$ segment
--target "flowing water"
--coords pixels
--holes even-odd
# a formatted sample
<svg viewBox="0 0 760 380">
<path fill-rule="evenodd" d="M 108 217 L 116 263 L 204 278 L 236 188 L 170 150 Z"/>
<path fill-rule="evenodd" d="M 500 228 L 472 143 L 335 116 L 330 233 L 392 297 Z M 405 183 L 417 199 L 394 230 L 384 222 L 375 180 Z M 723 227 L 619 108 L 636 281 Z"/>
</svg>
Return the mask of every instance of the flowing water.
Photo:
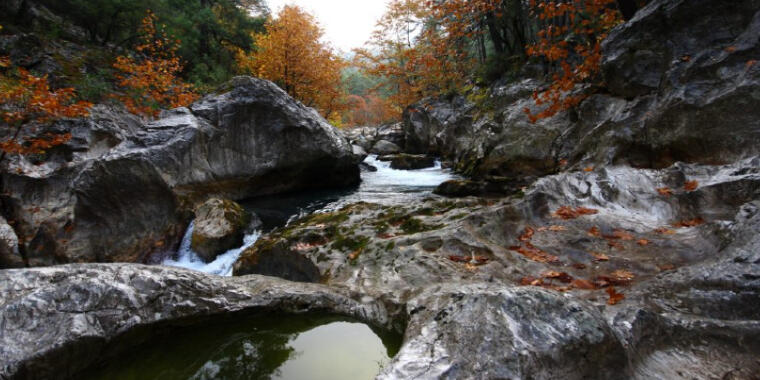
<svg viewBox="0 0 760 380">
<path fill-rule="evenodd" d="M 275 314 L 221 322 L 172 332 L 170 336 L 156 337 L 149 343 L 91 370 L 78 378 L 97 380 L 194 379 L 271 379 L 351 380 L 372 379 L 399 349 L 401 342 L 401 336 L 374 330 L 367 325 L 343 317 L 324 315 L 279 315 Z"/>
<path fill-rule="evenodd" d="M 315 191 L 307 193 L 290 194 L 258 198 L 241 202 L 244 207 L 258 216 L 263 222 L 263 231 L 288 224 L 290 220 L 315 212 L 333 211 L 349 204 L 362 201 L 387 205 L 410 204 L 431 196 L 433 188 L 445 181 L 456 177 L 448 171 L 441 168 L 440 161 L 432 168 L 416 170 L 391 170 L 389 162 L 378 161 L 376 156 L 370 155 L 364 162 L 377 168 L 376 172 L 362 171 L 362 184 L 354 189 L 338 191 L 330 190 Z M 219 255 L 213 262 L 205 263 L 193 252 L 190 246 L 193 225 L 192 222 L 183 239 L 176 256 L 165 260 L 162 264 L 190 269 L 229 277 L 232 273 L 232 266 L 243 251 L 254 244 L 262 232 L 257 231 L 245 237 L 243 246 Z"/>
</svg>

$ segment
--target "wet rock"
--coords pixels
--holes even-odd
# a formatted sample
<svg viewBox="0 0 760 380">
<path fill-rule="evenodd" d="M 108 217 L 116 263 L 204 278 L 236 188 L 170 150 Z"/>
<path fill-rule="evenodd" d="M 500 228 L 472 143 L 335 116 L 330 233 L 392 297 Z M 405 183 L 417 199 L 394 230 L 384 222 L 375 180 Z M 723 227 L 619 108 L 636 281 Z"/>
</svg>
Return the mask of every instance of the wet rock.
<svg viewBox="0 0 760 380">
<path fill-rule="evenodd" d="M 435 166 L 435 158 L 430 156 L 422 155 L 400 154 L 392 156 L 390 167 L 394 169 L 405 170 L 412 170 L 428 168 Z"/>
<path fill-rule="evenodd" d="M 124 264 L 77 264 L 46 268 L 0 271 L 0 324 L 5 327 L 0 331 L 0 377 L 16 379 L 77 378 L 79 372 L 107 357 L 118 357 L 123 351 L 144 344 L 155 331 L 208 323 L 210 318 L 229 316 L 235 313 L 270 312 L 328 312 L 354 317 L 378 326 L 391 327 L 391 321 L 383 306 L 373 302 L 356 301 L 342 292 L 321 285 L 296 283 L 260 276 L 226 278 L 173 268 Z"/>
<path fill-rule="evenodd" d="M 24 267 L 24 262 L 18 250 L 18 238 L 12 228 L 2 216 L 0 216 L 0 269 L 11 268 L 17 268 Z"/>
<path fill-rule="evenodd" d="M 372 165 L 363 162 L 359 164 L 362 171 L 373 172 L 379 171 L 378 170 L 378 168 Z"/>
<path fill-rule="evenodd" d="M 61 120 L 38 132 L 72 133 L 72 140 L 40 157 L 8 157 L 2 168 L 3 203 L 9 212 L 5 217 L 17 221 L 16 233 L 29 239 L 26 247 L 30 265 L 35 266 L 71 262 L 140 262 L 155 254 L 165 253 L 177 245 L 192 215 L 192 206 L 213 196 L 235 200 L 261 195 L 318 188 L 356 185 L 360 181 L 358 163 L 349 143 L 315 111 L 300 104 L 271 82 L 239 76 L 224 87 L 187 108 L 164 112 L 159 120 L 147 123 L 117 108 L 97 106 L 88 118 L 77 120 Z"/>
<path fill-rule="evenodd" d="M 440 184 L 433 192 L 434 194 L 452 197 L 459 197 L 474 196 L 482 194 L 484 190 L 485 183 L 476 181 L 466 180 L 450 180 Z"/>
<path fill-rule="evenodd" d="M 319 269 L 311 260 L 285 244 L 281 243 L 274 243 L 266 239 L 262 239 L 242 253 L 240 258 L 235 264 L 233 270 L 233 275 L 238 276 L 250 274 L 258 274 L 276 277 L 298 282 L 319 282 L 321 278 Z"/>
<path fill-rule="evenodd" d="M 213 198 L 200 205 L 195 211 L 195 221 L 191 241 L 191 247 L 205 262 L 211 262 L 220 254 L 228 250 L 242 245 L 244 233 L 250 222 L 252 216 L 238 204 L 232 201 Z"/>
<path fill-rule="evenodd" d="M 357 145 L 352 145 L 352 151 L 354 155 L 355 155 L 358 162 L 360 162 L 364 160 L 368 155 L 368 154 L 365 149 L 361 146 Z"/>
<path fill-rule="evenodd" d="M 370 152 L 380 155 L 384 155 L 397 154 L 401 152 L 401 148 L 397 145 L 386 140 L 379 140 L 370 150 Z"/>
</svg>

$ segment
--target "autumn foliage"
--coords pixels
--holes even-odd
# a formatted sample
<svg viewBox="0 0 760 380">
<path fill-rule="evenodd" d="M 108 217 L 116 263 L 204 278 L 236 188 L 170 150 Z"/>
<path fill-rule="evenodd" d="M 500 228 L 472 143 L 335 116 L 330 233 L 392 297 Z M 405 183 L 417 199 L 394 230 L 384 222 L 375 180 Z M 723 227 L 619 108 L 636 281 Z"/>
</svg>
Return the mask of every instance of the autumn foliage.
<svg viewBox="0 0 760 380">
<path fill-rule="evenodd" d="M 34 75 L 22 68 L 13 68 L 9 59 L 0 57 L 0 125 L 8 130 L 3 134 L 7 137 L 0 141 L 0 161 L 8 154 L 22 154 L 43 153 L 48 149 L 66 142 L 71 138 L 71 134 L 53 134 L 35 135 L 34 131 L 38 126 L 61 118 L 86 116 L 92 104 L 76 100 L 76 95 L 73 88 L 51 89 L 46 76 L 40 77 Z M 27 130 L 25 136 L 21 138 L 23 129 Z"/>
<path fill-rule="evenodd" d="M 285 6 L 275 18 L 268 21 L 266 25 L 267 32 L 253 35 L 256 51 L 249 53 L 239 52 L 238 63 L 242 70 L 255 76 L 275 82 L 289 94 L 308 106 L 317 108 L 325 117 L 334 121 L 338 119 L 338 113 L 343 108 L 344 94 L 341 84 L 341 71 L 345 66 L 345 62 L 334 53 L 331 47 L 321 42 L 323 33 L 313 16 L 296 6 Z"/>
<path fill-rule="evenodd" d="M 622 18 L 615 6 L 615 0 L 594 0 L 544 1 L 529 0 L 531 7 L 543 25 L 538 34 L 538 42 L 527 46 L 526 52 L 529 56 L 540 57 L 555 68 L 550 85 L 546 90 L 534 93 L 533 97 L 537 106 L 542 107 L 536 114 L 529 108 L 524 109 L 532 122 L 549 117 L 576 106 L 584 99 L 584 95 L 571 93 L 577 85 L 595 80 L 600 69 L 601 55 L 601 44 L 612 28 L 622 22 Z"/>
<path fill-rule="evenodd" d="M 132 56 L 119 56 L 113 66 L 119 71 L 116 75 L 117 82 L 123 92 L 114 96 L 119 100 L 133 113 L 147 116 L 156 117 L 161 109 L 185 106 L 191 103 L 199 97 L 193 91 L 192 86 L 182 81 L 179 76 L 183 68 L 176 54 L 180 42 L 171 40 L 162 27 L 157 27 L 157 17 L 149 10 L 147 16 L 143 19 L 140 31 L 141 43 L 135 47 L 136 54 Z"/>
</svg>

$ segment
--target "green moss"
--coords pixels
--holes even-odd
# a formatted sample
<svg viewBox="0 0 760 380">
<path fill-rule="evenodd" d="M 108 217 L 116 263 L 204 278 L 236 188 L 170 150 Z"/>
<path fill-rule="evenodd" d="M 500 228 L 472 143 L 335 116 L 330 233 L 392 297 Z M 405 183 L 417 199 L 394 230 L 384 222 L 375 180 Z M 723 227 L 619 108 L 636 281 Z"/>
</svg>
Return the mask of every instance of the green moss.
<svg viewBox="0 0 760 380">
<path fill-rule="evenodd" d="M 344 222 L 349 219 L 348 212 L 343 210 L 335 212 L 329 213 L 320 213 L 314 214 L 306 218 L 302 223 L 308 225 L 325 224 L 336 224 Z"/>
<path fill-rule="evenodd" d="M 347 236 L 340 236 L 332 243 L 331 248 L 334 249 L 348 252 L 352 252 L 364 249 L 370 241 L 369 237 L 364 236 L 358 237 L 351 235 Z"/>
<path fill-rule="evenodd" d="M 435 209 L 431 207 L 424 207 L 415 211 L 414 214 L 417 215 L 431 216 L 435 214 Z"/>
<path fill-rule="evenodd" d="M 392 250 L 395 246 L 395 243 L 393 241 L 389 241 L 385 248 L 388 251 Z"/>
<path fill-rule="evenodd" d="M 401 224 L 400 228 L 404 231 L 405 234 L 411 234 L 439 229 L 444 227 L 444 225 L 430 225 L 424 223 L 418 219 L 410 218 Z"/>
</svg>

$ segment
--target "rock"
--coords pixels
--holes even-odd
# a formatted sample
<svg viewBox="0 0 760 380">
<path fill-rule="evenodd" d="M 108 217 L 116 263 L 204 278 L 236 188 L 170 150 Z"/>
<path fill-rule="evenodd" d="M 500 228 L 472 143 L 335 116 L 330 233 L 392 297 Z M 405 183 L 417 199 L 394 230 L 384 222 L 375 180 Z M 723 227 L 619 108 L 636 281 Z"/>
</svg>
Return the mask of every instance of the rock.
<svg viewBox="0 0 760 380">
<path fill-rule="evenodd" d="M 200 205 L 195 211 L 195 219 L 191 242 L 191 249 L 206 262 L 211 262 L 220 254 L 232 248 L 240 247 L 243 243 L 244 231 L 248 227 L 251 217 L 240 205 L 232 201 L 213 198 Z"/>
<path fill-rule="evenodd" d="M 18 222 L 14 227 L 18 235 L 27 237 L 26 250 L 30 265 L 34 266 L 73 262 L 139 262 L 147 260 L 149 256 L 174 250 L 191 218 L 192 206 L 214 196 L 234 200 L 256 196 L 327 187 L 353 186 L 359 183 L 359 167 L 349 143 L 315 111 L 300 104 L 271 82 L 239 76 L 214 95 L 209 95 L 191 106 L 163 113 L 159 120 L 147 123 L 118 109 L 102 106 L 95 107 L 88 118 L 77 120 L 62 120 L 44 128 L 42 132 L 62 133 L 70 130 L 73 139 L 42 156 L 10 157 L 2 166 L 2 202 L 9 212 L 5 216 Z"/>
<path fill-rule="evenodd" d="M 363 162 L 359 164 L 362 171 L 371 172 L 377 172 L 378 170 L 378 168 L 372 165 Z"/>
<path fill-rule="evenodd" d="M 365 149 L 358 145 L 352 145 L 352 151 L 354 155 L 355 155 L 358 162 L 361 162 L 365 160 L 368 155 L 368 154 L 365 150 Z"/>
<path fill-rule="evenodd" d="M 303 282 L 311 282 L 315 283 L 320 281 L 321 277 L 319 269 L 310 259 L 302 255 L 298 252 L 283 244 L 272 244 L 272 242 L 266 239 L 258 240 L 252 247 L 247 249 L 242 253 L 240 258 L 235 264 L 233 270 L 233 275 L 237 276 L 251 274 L 258 274 L 277 277 L 292 281 Z"/>
<path fill-rule="evenodd" d="M 481 195 L 483 193 L 485 184 L 482 182 L 466 180 L 451 180 L 441 183 L 433 192 L 434 194 L 451 197 L 461 197 Z"/>
<path fill-rule="evenodd" d="M 665 168 L 679 161 L 706 164 L 726 164 L 760 154 L 760 96 L 760 66 L 751 58 L 760 56 L 760 17 L 757 0 L 722 1 L 718 0 L 679 1 L 656 0 L 641 9 L 632 20 L 615 28 L 604 42 L 601 65 L 606 87 L 598 88 L 578 85 L 573 91 L 588 96 L 577 108 L 534 123 L 527 119 L 524 109 L 538 110 L 531 96 L 545 87 L 545 83 L 532 79 L 496 83 L 487 92 L 490 107 L 486 110 L 467 101 L 464 96 L 424 100 L 404 111 L 405 152 L 431 154 L 456 162 L 456 171 L 478 180 L 490 175 L 514 178 L 552 174 L 558 171 L 610 165 L 626 165 L 649 168 Z"/>
<path fill-rule="evenodd" d="M 397 154 L 401 152 L 401 148 L 397 145 L 385 140 L 379 140 L 370 150 L 370 152 L 375 154 L 382 155 Z"/>
<path fill-rule="evenodd" d="M 18 250 L 18 238 L 12 228 L 2 216 L 0 216 L 0 268 L 20 268 L 25 266 L 22 258 Z"/>
<path fill-rule="evenodd" d="M 393 157 L 391 161 L 391 168 L 395 169 L 406 170 L 411 170 L 429 168 L 435 166 L 435 158 L 429 156 L 423 155 L 399 154 Z"/>
<path fill-rule="evenodd" d="M 75 264 L 56 267 L 0 271 L 0 353 L 0 377 L 12 379 L 77 378 L 80 372 L 106 358 L 116 358 L 146 342 L 159 329 L 163 331 L 190 326 L 202 327 L 216 318 L 221 323 L 235 313 L 324 312 L 350 316 L 381 327 L 392 328 L 392 321 L 382 305 L 369 301 L 357 301 L 339 291 L 317 284 L 305 284 L 258 276 L 227 278 L 174 268 L 125 264 Z"/>
<path fill-rule="evenodd" d="M 308 216 L 266 235 L 267 245 L 294 248 L 318 267 L 324 283 L 402 308 L 408 318 L 403 348 L 383 370 L 379 378 L 467 378 L 469 373 L 485 378 L 518 378 L 528 372 L 535 378 L 651 378 L 661 371 L 677 377 L 676 368 L 689 377 L 700 377 L 700 371 L 718 379 L 736 367 L 741 379 L 760 369 L 756 359 L 760 349 L 753 339 L 760 334 L 760 313 L 754 301 L 760 293 L 760 239 L 760 157 L 722 166 L 710 166 L 680 163 L 660 170 L 612 166 L 589 171 L 566 172 L 540 178 L 520 195 L 498 199 L 426 200 L 418 204 L 392 206 L 358 203 L 331 213 Z M 626 297 L 616 305 L 609 305 L 606 278 L 616 282 L 614 288 Z M 591 211 L 583 216 L 562 213 L 563 206 L 572 211 L 582 206 Z M 686 181 L 698 181 L 697 189 L 684 189 Z M 672 188 L 672 195 L 662 195 L 656 189 Z"/>
</svg>

